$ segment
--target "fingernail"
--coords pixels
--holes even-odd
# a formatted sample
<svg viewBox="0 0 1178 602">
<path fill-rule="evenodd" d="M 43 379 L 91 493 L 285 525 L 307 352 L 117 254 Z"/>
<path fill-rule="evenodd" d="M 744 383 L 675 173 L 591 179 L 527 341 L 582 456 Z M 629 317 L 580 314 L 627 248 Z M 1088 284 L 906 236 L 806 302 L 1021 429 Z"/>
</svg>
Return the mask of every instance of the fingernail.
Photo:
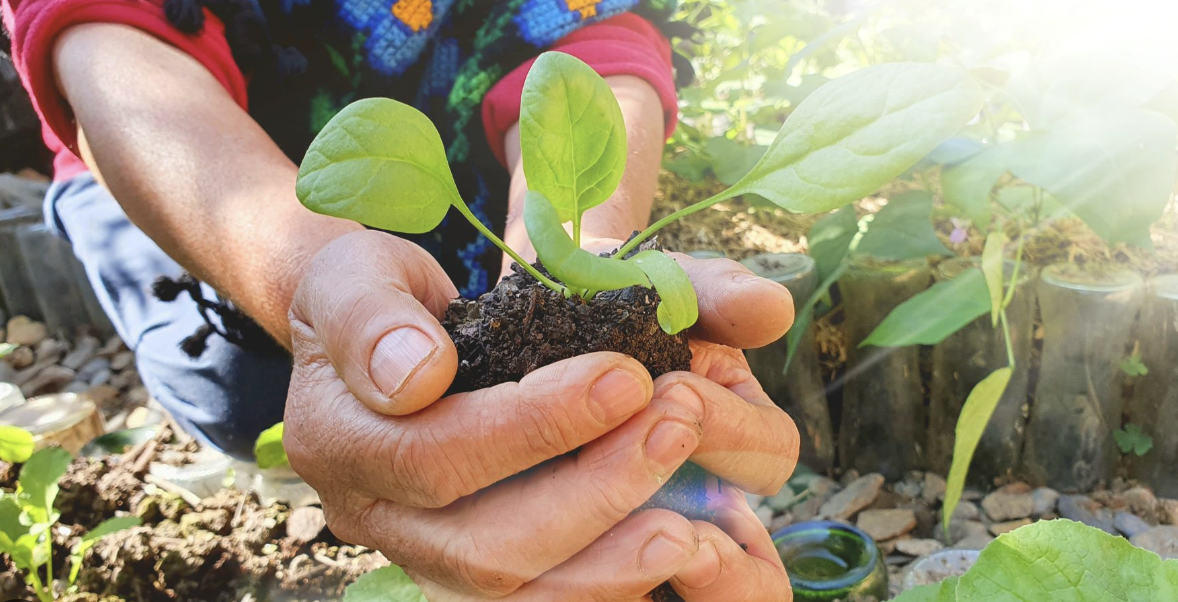
<svg viewBox="0 0 1178 602">
<path fill-rule="evenodd" d="M 603 424 L 611 424 L 632 414 L 643 407 L 648 400 L 647 384 L 629 369 L 617 368 L 600 377 L 592 386 L 589 393 L 589 405 L 594 416 Z"/>
<path fill-rule="evenodd" d="M 677 384 L 666 391 L 660 396 L 674 401 L 691 412 L 696 421 L 702 421 L 704 410 L 703 400 L 693 388 L 688 385 L 682 384 Z"/>
<path fill-rule="evenodd" d="M 668 476 L 686 460 L 698 445 L 700 436 L 697 429 L 676 420 L 663 420 L 655 425 L 648 435 L 645 447 L 649 466 L 654 475 L 661 477 Z"/>
<path fill-rule="evenodd" d="M 375 383 L 386 396 L 393 397 L 402 391 L 413 375 L 437 352 L 437 344 L 418 329 L 411 327 L 402 327 L 387 333 L 376 345 L 370 364 L 370 372 Z"/>
<path fill-rule="evenodd" d="M 717 548 L 712 542 L 706 541 L 700 544 L 698 552 L 675 574 L 675 579 L 688 588 L 698 589 L 710 586 L 719 578 L 722 568 Z"/>
<path fill-rule="evenodd" d="M 653 579 L 663 579 L 671 573 L 686 560 L 688 553 L 686 544 L 675 540 L 660 532 L 660 533 L 647 542 L 640 553 L 639 569 L 647 577 Z"/>
</svg>

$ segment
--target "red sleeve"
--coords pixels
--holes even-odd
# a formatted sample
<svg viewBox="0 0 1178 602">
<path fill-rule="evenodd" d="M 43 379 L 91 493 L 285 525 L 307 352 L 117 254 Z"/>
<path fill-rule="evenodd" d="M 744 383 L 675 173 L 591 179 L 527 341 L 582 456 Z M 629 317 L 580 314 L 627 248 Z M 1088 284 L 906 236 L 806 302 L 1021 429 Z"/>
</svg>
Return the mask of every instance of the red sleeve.
<svg viewBox="0 0 1178 602">
<path fill-rule="evenodd" d="M 559 41 L 549 50 L 558 50 L 579 58 L 603 76 L 628 75 L 639 77 L 650 83 L 659 95 L 665 116 L 667 137 L 673 132 L 678 119 L 678 104 L 673 75 L 670 44 L 654 26 L 644 19 L 631 13 L 625 13 L 572 32 Z M 502 164 L 506 164 L 503 140 L 507 130 L 519 119 L 524 81 L 535 59 L 531 59 L 510 72 L 492 87 L 482 102 L 482 115 L 485 132 L 492 151 Z"/>
<path fill-rule="evenodd" d="M 225 38 L 223 24 L 205 8 L 205 25 L 198 34 L 184 34 L 169 23 L 162 9 L 163 0 L 2 0 L 3 22 L 11 36 L 13 61 L 42 121 L 45 140 L 50 149 L 58 153 L 55 163 L 55 178 L 61 180 L 85 169 L 77 157 L 76 127 L 72 113 L 57 88 L 52 63 L 52 50 L 57 36 L 69 26 L 86 23 L 110 23 L 131 26 L 151 34 L 190 55 L 205 66 L 242 108 L 247 106 L 246 81 L 233 59 L 231 51 Z"/>
</svg>

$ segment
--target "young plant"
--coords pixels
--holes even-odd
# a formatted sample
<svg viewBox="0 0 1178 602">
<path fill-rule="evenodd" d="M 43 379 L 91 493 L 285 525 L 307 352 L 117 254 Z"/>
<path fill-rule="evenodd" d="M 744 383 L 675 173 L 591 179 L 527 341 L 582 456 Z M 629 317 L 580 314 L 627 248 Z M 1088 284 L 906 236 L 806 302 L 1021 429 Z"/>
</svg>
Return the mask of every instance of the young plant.
<svg viewBox="0 0 1178 602">
<path fill-rule="evenodd" d="M 51 531 L 60 516 L 52 507 L 58 492 L 58 481 L 66 472 L 73 457 L 62 448 L 48 448 L 32 453 L 33 439 L 31 434 L 15 427 L 4 427 L 0 432 L 0 459 L 10 462 L 23 462 L 16 492 L 0 492 L 0 551 L 8 555 L 15 566 L 25 572 L 26 582 L 41 602 L 49 602 L 55 599 Z M 108 518 L 85 535 L 71 551 L 68 583 L 71 587 L 76 581 L 85 553 L 100 538 L 123 529 L 139 525 L 140 519 L 134 516 Z"/>
<path fill-rule="evenodd" d="M 583 213 L 609 199 L 621 179 L 627 154 L 625 128 L 617 102 L 605 81 L 583 62 L 563 53 L 549 52 L 538 57 L 526 80 L 521 103 L 520 130 L 524 170 L 529 186 L 525 204 L 525 225 L 542 265 L 559 283 L 542 275 L 475 218 L 460 197 L 449 170 L 439 135 L 423 114 L 408 106 L 389 99 L 366 99 L 348 106 L 329 123 L 312 142 L 298 174 L 297 196 L 310 210 L 394 232 L 419 233 L 437 227 L 451 206 L 542 284 L 567 296 L 591 301 L 596 292 L 636 286 L 653 287 L 661 297 L 658 315 L 662 328 L 671 335 L 691 326 L 698 316 L 694 291 L 678 264 L 659 251 L 631 254 L 644 241 L 671 222 L 739 195 L 756 194 L 790 212 L 826 212 L 864 197 L 911 167 L 980 111 L 983 93 L 964 71 L 931 64 L 901 63 L 872 66 L 820 87 L 793 111 L 760 161 L 731 188 L 655 222 L 607 258 L 580 248 Z"/>
</svg>

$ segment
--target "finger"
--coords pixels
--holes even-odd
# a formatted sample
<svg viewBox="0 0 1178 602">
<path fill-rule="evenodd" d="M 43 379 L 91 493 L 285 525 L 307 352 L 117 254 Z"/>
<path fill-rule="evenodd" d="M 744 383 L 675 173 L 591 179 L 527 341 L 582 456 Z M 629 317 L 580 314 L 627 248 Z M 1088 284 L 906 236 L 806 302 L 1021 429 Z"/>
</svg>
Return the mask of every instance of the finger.
<svg viewBox="0 0 1178 602">
<path fill-rule="evenodd" d="M 360 529 L 386 540 L 418 540 L 439 542 L 437 549 L 407 550 L 394 548 L 387 553 L 393 562 L 415 566 L 427 577 L 454 590 L 484 595 L 505 595 L 572 557 L 644 504 L 688 458 L 700 441 L 700 407 L 698 399 L 689 405 L 666 400 L 643 411 L 618 428 L 584 446 L 576 455 L 567 455 L 439 510 L 425 513 L 414 519 L 371 514 Z"/>
<path fill-rule="evenodd" d="M 749 527 L 741 527 L 736 535 L 729 534 L 716 525 L 698 520 L 692 524 L 700 536 L 698 551 L 671 580 L 672 587 L 687 602 L 789 602 L 793 598 L 787 575 L 779 560 L 775 562 L 746 551 L 741 545 L 752 541 L 772 543 L 768 533 L 759 522 L 751 533 L 742 533 Z"/>
<path fill-rule="evenodd" d="M 751 349 L 765 346 L 781 338 L 792 325 L 794 318 L 793 300 L 788 290 L 782 285 L 757 276 L 744 266 L 734 261 L 726 259 L 699 260 L 674 252 L 674 257 L 688 274 L 692 281 L 698 298 L 699 320 L 692 330 L 693 336 L 712 342 L 740 349 Z"/>
<path fill-rule="evenodd" d="M 796 466 L 801 438 L 792 420 L 770 401 L 756 382 L 739 352 L 719 346 L 696 345 L 693 370 L 699 369 L 703 374 L 692 372 L 671 372 L 656 379 L 654 398 L 697 396 L 704 402 L 703 438 L 691 460 L 713 474 L 747 491 L 765 495 L 776 494 Z"/>
<path fill-rule="evenodd" d="M 450 385 L 457 370 L 457 352 L 438 320 L 457 291 L 437 263 L 424 250 L 402 239 L 378 232 L 369 231 L 350 234 L 333 241 L 317 255 L 294 296 L 290 313 L 296 363 L 330 362 L 353 395 L 373 411 L 391 415 L 411 414 L 441 397 Z"/>
</svg>

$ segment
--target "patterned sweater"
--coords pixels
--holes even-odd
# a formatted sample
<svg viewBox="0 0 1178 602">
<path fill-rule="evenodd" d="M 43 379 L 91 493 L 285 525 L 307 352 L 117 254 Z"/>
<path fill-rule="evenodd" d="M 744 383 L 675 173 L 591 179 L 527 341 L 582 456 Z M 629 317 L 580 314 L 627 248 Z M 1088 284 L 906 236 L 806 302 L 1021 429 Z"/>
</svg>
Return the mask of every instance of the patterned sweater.
<svg viewBox="0 0 1178 602">
<path fill-rule="evenodd" d="M 441 132 L 459 188 L 475 215 L 497 232 L 504 228 L 509 175 L 503 165 L 504 133 L 518 118 L 523 80 L 534 57 L 544 49 L 558 49 L 584 60 L 603 75 L 636 75 L 651 83 L 662 99 L 668 134 L 676 122 L 676 101 L 669 44 L 655 26 L 665 24 L 676 0 L 0 0 L 4 23 L 13 41 L 13 59 L 42 119 L 46 142 L 57 154 L 55 178 L 62 180 L 86 170 L 76 153 L 76 128 L 69 109 L 55 87 L 50 56 L 54 38 L 71 24 L 109 21 L 139 28 L 184 51 L 203 64 L 241 106 L 246 109 L 292 160 L 299 162 L 313 137 L 340 108 L 361 97 L 386 96 L 412 104 L 431 117 Z M 437 258 L 465 297 L 486 291 L 498 270 L 499 253 L 462 219 L 452 214 L 439 230 L 413 238 Z"/>
</svg>

